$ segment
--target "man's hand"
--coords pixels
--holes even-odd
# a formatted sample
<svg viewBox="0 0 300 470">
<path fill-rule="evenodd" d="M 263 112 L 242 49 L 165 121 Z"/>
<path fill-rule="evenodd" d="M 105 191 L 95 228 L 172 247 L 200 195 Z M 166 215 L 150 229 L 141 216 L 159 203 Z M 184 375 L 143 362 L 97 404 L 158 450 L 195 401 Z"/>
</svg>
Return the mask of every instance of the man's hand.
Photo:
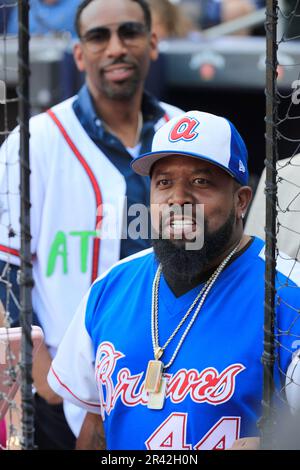
<svg viewBox="0 0 300 470">
<path fill-rule="evenodd" d="M 35 356 L 33 362 L 32 376 L 33 376 L 34 385 L 37 391 L 37 393 L 51 405 L 56 405 L 62 403 L 63 399 L 59 396 L 52 390 L 48 384 L 47 377 L 49 370 L 51 365 L 52 359 L 45 344 L 42 343 Z"/>
<path fill-rule="evenodd" d="M 260 439 L 257 437 L 250 437 L 248 438 L 244 438 L 236 440 L 233 445 L 229 450 L 259 450 L 260 448 Z"/>
<path fill-rule="evenodd" d="M 104 430 L 101 417 L 98 415 L 91 413 L 87 413 L 80 432 L 76 445 L 76 450 L 105 450 L 106 446 Z"/>
</svg>

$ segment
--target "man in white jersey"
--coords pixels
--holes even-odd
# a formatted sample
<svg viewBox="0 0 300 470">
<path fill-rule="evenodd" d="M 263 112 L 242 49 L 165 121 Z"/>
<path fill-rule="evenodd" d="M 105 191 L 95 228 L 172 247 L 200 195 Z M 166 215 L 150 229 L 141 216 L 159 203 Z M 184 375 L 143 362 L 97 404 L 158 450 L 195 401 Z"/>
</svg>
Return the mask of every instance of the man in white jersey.
<svg viewBox="0 0 300 470">
<path fill-rule="evenodd" d="M 72 434 L 65 420 L 61 401 L 48 386 L 46 378 L 51 361 L 79 301 L 94 279 L 118 260 L 148 246 L 148 240 L 125 238 L 122 223 L 125 204 L 148 203 L 149 181 L 135 174 L 130 167 L 131 158 L 150 150 L 154 132 L 169 119 L 180 112 L 177 108 L 161 103 L 144 91 L 143 86 L 151 60 L 155 60 L 158 54 L 156 37 L 151 32 L 151 19 L 148 4 L 143 0 L 85 0 L 79 7 L 76 18 L 76 26 L 79 39 L 74 48 L 74 56 L 78 69 L 86 73 L 86 83 L 78 95 L 31 119 L 30 124 L 31 201 L 32 205 L 31 220 L 34 287 L 33 292 L 33 305 L 37 320 L 44 330 L 45 344 L 33 367 L 34 384 L 37 391 L 35 398 L 36 420 L 36 443 L 39 448 L 64 449 L 73 448 L 82 418 L 75 420 Z M 0 184 L 1 202 L 0 252 L 2 273 L 8 261 L 13 267 L 9 274 L 16 293 L 18 288 L 16 280 L 20 254 L 19 201 L 19 169 L 18 165 L 19 133 L 15 130 L 1 148 Z M 101 237 L 101 233 L 108 233 L 111 222 L 108 208 L 113 208 L 116 234 L 109 238 Z M 17 322 L 17 310 L 10 299 L 9 311 Z M 64 409 L 70 423 L 72 409 L 65 402 Z M 0 294 L 2 300 L 6 298 L 4 283 Z"/>
</svg>

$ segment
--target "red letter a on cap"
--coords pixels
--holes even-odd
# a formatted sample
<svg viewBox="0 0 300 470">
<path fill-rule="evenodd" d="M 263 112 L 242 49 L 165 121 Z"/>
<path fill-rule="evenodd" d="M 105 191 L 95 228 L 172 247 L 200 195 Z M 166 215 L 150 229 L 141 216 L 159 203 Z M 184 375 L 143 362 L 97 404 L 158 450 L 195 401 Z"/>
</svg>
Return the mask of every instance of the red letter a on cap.
<svg viewBox="0 0 300 470">
<path fill-rule="evenodd" d="M 196 138 L 198 134 L 195 130 L 199 124 L 199 123 L 195 118 L 185 117 L 178 122 L 177 122 L 173 129 L 171 131 L 169 137 L 170 142 L 175 142 L 181 140 L 190 141 Z"/>
</svg>

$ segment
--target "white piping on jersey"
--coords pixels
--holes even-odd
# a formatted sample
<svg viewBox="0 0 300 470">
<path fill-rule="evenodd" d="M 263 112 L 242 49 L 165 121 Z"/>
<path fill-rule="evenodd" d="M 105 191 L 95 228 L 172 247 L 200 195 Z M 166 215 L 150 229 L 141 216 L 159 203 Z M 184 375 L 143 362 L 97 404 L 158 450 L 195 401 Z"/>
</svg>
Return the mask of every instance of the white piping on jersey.
<svg viewBox="0 0 300 470">
<path fill-rule="evenodd" d="M 285 253 L 279 252 L 278 257 L 276 261 L 276 270 L 285 276 L 292 281 L 300 288 L 300 262 L 294 259 L 292 259 L 287 255 Z M 259 257 L 265 261 L 265 245 L 260 252 Z"/>
<path fill-rule="evenodd" d="M 79 401 L 79 402 L 94 408 L 98 408 L 102 409 L 100 403 L 94 403 L 84 400 L 80 399 L 71 389 L 71 388 L 64 383 L 54 368 L 52 364 L 51 364 L 49 372 L 51 372 L 49 379 L 51 380 L 50 376 L 51 377 L 54 377 L 60 386 L 56 388 L 56 391 L 59 395 L 59 391 L 62 389 L 67 391 L 74 398 Z M 74 406 L 78 406 L 77 402 L 74 402 L 77 404 Z M 52 380 L 51 383 L 53 384 Z"/>
</svg>

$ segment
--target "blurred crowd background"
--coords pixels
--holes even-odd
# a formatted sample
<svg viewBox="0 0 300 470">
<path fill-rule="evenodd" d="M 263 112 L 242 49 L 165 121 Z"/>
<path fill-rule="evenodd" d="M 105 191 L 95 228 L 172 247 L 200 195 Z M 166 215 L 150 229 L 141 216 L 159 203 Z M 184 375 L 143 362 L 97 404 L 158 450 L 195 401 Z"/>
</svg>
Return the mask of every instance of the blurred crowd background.
<svg viewBox="0 0 300 470">
<path fill-rule="evenodd" d="M 183 37 L 188 36 L 194 31 L 202 30 L 239 17 L 249 13 L 259 8 L 264 7 L 265 0 L 149 0 L 152 9 L 154 28 L 157 32 L 160 38 L 173 37 Z M 76 9 L 82 0 L 32 0 L 30 3 L 30 30 L 32 35 L 59 34 L 69 33 L 72 37 L 76 37 L 74 25 L 74 20 Z M 2 9 L 1 16 L 1 32 L 6 32 L 9 34 L 17 34 L 18 28 L 18 24 L 16 0 L 2 0 L 3 5 L 10 8 Z"/>
<path fill-rule="evenodd" d="M 204 111 L 228 116 L 242 132 L 248 146 L 250 155 L 250 171 L 255 184 L 264 167 L 265 142 L 264 137 L 265 128 L 264 59 L 265 41 L 264 18 L 265 0 L 148 0 L 151 6 L 153 21 L 153 28 L 159 37 L 161 53 L 159 59 L 151 67 L 146 87 L 160 99 L 169 102 L 186 110 L 196 108 Z M 76 69 L 72 54 L 72 47 L 76 37 L 74 22 L 76 10 L 82 0 L 30 0 L 30 24 L 32 60 L 31 92 L 32 114 L 37 113 L 75 94 L 83 83 L 84 78 Z M 16 49 L 18 26 L 17 0 L 0 0 L 0 7 L 0 78 L 7 77 L 1 68 L 1 63 L 12 67 L 10 55 L 16 60 Z M 300 29 L 300 2 L 293 0 L 281 0 L 279 4 L 286 17 L 282 16 L 279 25 L 280 41 L 289 43 L 297 41 Z M 250 75 L 247 82 L 247 72 L 245 65 L 249 64 L 255 53 L 258 81 L 256 85 Z M 11 104 L 8 115 L 10 129 L 15 126 L 16 110 Z M 13 78 L 8 78 L 8 97 L 14 97 L 16 84 Z M 198 69 L 199 81 L 188 82 L 188 75 L 193 67 Z M 177 70 L 170 72 L 170 56 L 176 61 Z M 242 26 L 241 19 L 253 17 L 251 25 Z M 227 24 L 233 24 L 232 30 L 225 32 L 219 28 Z M 285 147 L 282 152 L 283 157 L 293 152 Z M 232 51 L 233 66 L 229 64 L 227 57 Z M 234 76 L 235 80 L 230 87 L 230 73 Z M 222 84 L 221 72 L 227 77 Z M 1 55 L 9 57 L 1 62 Z M 203 47 L 199 54 L 196 47 Z M 212 37 L 206 34 L 214 30 Z M 289 12 L 296 13 L 290 18 Z M 227 52 L 223 57 L 223 49 Z M 283 67 L 280 72 L 285 73 Z"/>
</svg>

